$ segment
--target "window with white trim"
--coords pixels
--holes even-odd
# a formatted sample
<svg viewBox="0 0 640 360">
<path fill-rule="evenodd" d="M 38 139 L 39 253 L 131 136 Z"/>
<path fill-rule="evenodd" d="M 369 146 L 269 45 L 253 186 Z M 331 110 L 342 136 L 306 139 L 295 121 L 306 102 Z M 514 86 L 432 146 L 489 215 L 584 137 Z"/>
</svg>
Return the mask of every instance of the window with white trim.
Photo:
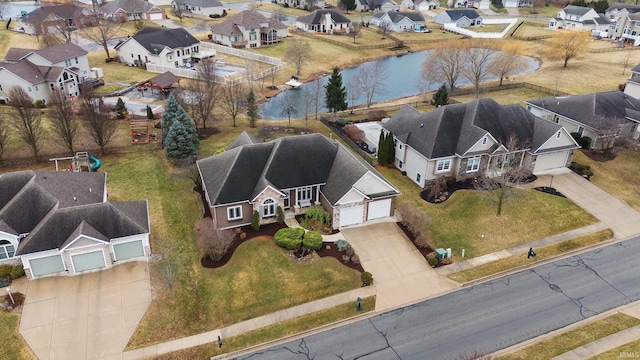
<svg viewBox="0 0 640 360">
<path fill-rule="evenodd" d="M 476 157 L 469 158 L 467 162 L 466 171 L 469 172 L 473 172 L 478 171 L 480 163 L 480 156 L 474 156 Z"/>
<path fill-rule="evenodd" d="M 234 207 L 229 207 L 227 208 L 228 218 L 229 221 L 238 220 L 242 219 L 242 206 L 232 206 Z"/>
<path fill-rule="evenodd" d="M 297 197 L 296 197 L 298 202 L 311 200 L 312 196 L 312 187 L 304 187 L 302 188 L 298 188 L 297 191 Z"/>
<path fill-rule="evenodd" d="M 9 241 L 5 240 L 0 240 L 0 259 L 6 259 L 14 257 L 15 252 L 15 248 Z"/>
<path fill-rule="evenodd" d="M 274 200 L 270 198 L 265 200 L 264 200 L 262 204 L 262 216 L 265 217 L 271 217 L 276 215 L 276 204 Z"/>
<path fill-rule="evenodd" d="M 438 161 L 436 167 L 436 171 L 439 172 L 449 171 L 451 166 L 451 161 L 450 159 L 448 160 L 442 160 Z"/>
</svg>

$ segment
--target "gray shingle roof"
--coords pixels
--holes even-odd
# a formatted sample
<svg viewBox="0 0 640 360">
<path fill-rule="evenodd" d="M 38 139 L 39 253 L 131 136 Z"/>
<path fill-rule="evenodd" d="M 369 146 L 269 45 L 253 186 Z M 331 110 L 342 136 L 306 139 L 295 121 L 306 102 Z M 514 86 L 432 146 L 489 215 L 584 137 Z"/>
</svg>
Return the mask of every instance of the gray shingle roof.
<svg viewBox="0 0 640 360">
<path fill-rule="evenodd" d="M 195 6 L 204 7 L 202 8 L 211 7 L 215 7 L 222 6 L 222 3 L 218 0 L 174 0 L 177 4 L 181 5 L 185 4 Z"/>
<path fill-rule="evenodd" d="M 393 23 L 397 23 L 401 21 L 405 18 L 409 18 L 411 20 L 415 22 L 424 22 L 425 20 L 421 13 L 417 12 L 403 12 L 390 11 L 386 12 L 379 12 L 375 13 L 372 17 L 381 19 L 387 13 L 389 17 Z"/>
<path fill-rule="evenodd" d="M 48 47 L 43 49 L 35 50 L 31 50 L 36 54 L 41 56 L 52 63 L 55 63 L 84 55 L 87 55 L 87 51 L 79 46 L 72 43 L 67 43 L 59 45 Z"/>
<path fill-rule="evenodd" d="M 526 101 L 526 103 L 542 108 L 567 118 L 572 119 L 592 128 L 598 129 L 602 127 L 604 123 L 613 121 L 614 123 L 621 124 L 628 122 L 627 117 L 631 118 L 634 122 L 640 122 L 640 116 L 637 114 L 640 109 L 640 100 L 631 97 L 620 91 L 609 91 L 582 95 L 577 95 L 558 97 L 547 97 L 540 99 Z"/>
<path fill-rule="evenodd" d="M 517 104 L 505 105 L 500 105 L 492 99 L 486 98 L 463 104 L 448 105 L 425 113 L 420 113 L 406 108 L 401 110 L 382 126 L 386 129 L 393 132 L 396 137 L 429 159 L 433 159 L 464 154 L 484 136 L 488 133 L 502 144 L 507 144 L 512 136 L 516 137 L 522 148 L 536 150 L 558 130 L 562 127 L 535 116 Z"/>
<path fill-rule="evenodd" d="M 629 4 L 623 3 L 615 3 L 605 10 L 605 12 L 609 12 L 616 9 L 620 10 L 625 9 L 630 13 L 632 13 L 640 11 L 640 5 Z"/>
<path fill-rule="evenodd" d="M 255 10 L 244 10 L 232 16 L 221 23 L 213 25 L 211 29 L 213 33 L 226 35 L 237 34 L 241 33 L 236 26 L 241 26 L 247 29 L 260 29 L 264 32 L 270 28 L 281 29 L 287 27 L 277 19 L 269 19 Z"/>
<path fill-rule="evenodd" d="M 59 17 L 63 19 L 73 19 L 81 15 L 86 9 L 83 7 L 75 5 L 70 3 L 65 4 L 46 6 L 42 6 L 31 12 L 26 15 L 24 21 L 28 23 L 36 23 L 43 22 L 50 14 L 54 14 Z"/>
<path fill-rule="evenodd" d="M 111 14 L 115 13 L 118 9 L 122 9 L 129 13 L 135 13 L 140 12 L 145 13 L 151 11 L 152 9 L 155 11 L 161 11 L 163 10 L 152 3 L 144 0 L 114 0 L 106 3 L 98 8 L 99 12 L 107 14 Z"/>
<path fill-rule="evenodd" d="M 136 41 L 152 54 L 159 53 L 166 47 L 173 49 L 188 47 L 198 44 L 200 42 L 183 28 L 170 29 L 161 27 L 147 26 L 140 30 L 133 38 Z"/>
<path fill-rule="evenodd" d="M 245 131 L 244 131 L 226 147 L 226 150 L 230 150 L 234 148 L 239 147 L 244 145 L 260 143 L 260 141 L 256 138 Z"/>
<path fill-rule="evenodd" d="M 563 9 L 566 14 L 568 14 L 582 16 L 589 12 L 593 8 L 572 5 L 568 5 Z"/>
<path fill-rule="evenodd" d="M 349 23 L 350 21 L 349 19 L 340 13 L 334 10 L 328 9 L 323 9 L 319 10 L 316 10 L 310 14 L 306 15 L 300 16 L 295 20 L 305 24 L 320 24 L 321 19 L 327 14 L 329 14 L 334 22 L 339 23 Z"/>
<path fill-rule="evenodd" d="M 480 17 L 480 16 L 477 11 L 468 9 L 464 9 L 466 10 L 445 10 L 445 11 L 448 15 L 452 21 L 456 21 L 462 17 L 466 17 L 470 19 L 475 19 Z"/>
<path fill-rule="evenodd" d="M 633 72 L 640 72 L 640 64 L 639 64 L 635 66 L 630 70 Z"/>
</svg>

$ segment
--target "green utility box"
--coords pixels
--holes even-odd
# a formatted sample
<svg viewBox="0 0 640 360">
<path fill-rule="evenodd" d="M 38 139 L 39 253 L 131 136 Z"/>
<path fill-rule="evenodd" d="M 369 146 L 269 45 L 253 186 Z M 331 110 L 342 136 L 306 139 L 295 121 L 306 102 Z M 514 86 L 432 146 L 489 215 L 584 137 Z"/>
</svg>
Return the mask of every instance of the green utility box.
<svg viewBox="0 0 640 360">
<path fill-rule="evenodd" d="M 446 250 L 442 248 L 439 248 L 435 250 L 437 260 L 438 259 L 443 259 L 447 257 L 447 252 Z"/>
</svg>

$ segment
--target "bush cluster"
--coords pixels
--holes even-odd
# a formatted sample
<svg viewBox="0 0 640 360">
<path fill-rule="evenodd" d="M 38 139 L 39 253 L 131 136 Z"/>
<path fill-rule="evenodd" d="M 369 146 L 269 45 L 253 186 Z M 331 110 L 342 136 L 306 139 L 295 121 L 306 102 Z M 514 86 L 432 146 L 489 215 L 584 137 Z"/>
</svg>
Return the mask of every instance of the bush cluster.
<svg viewBox="0 0 640 360">
<path fill-rule="evenodd" d="M 588 165 L 581 164 L 576 162 L 572 162 L 570 166 L 570 169 L 575 172 L 585 177 L 589 178 L 594 175 L 594 174 L 590 168 L 590 166 Z"/>
<path fill-rule="evenodd" d="M 274 236 L 274 239 L 277 245 L 286 249 L 290 250 L 294 250 L 298 249 L 302 246 L 302 242 L 304 234 L 304 230 L 299 228 L 284 228 L 277 231 Z"/>
<path fill-rule="evenodd" d="M 308 232 L 304 234 L 302 241 L 302 246 L 303 246 L 308 249 L 315 250 L 321 249 L 323 241 L 322 236 L 319 232 L 315 231 L 308 231 Z"/>
<path fill-rule="evenodd" d="M 0 278 L 15 279 L 24 276 L 24 270 L 22 265 L 0 265 Z"/>
<path fill-rule="evenodd" d="M 368 286 L 372 284 L 373 282 L 373 277 L 371 273 L 369 272 L 363 272 L 361 275 L 361 280 L 364 286 Z"/>
</svg>

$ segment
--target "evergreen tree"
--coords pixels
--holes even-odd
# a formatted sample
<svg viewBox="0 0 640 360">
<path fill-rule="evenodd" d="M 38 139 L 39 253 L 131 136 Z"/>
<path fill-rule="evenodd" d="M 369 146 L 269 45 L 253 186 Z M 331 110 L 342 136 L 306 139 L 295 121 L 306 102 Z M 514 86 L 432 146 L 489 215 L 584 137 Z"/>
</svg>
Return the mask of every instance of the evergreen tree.
<svg viewBox="0 0 640 360">
<path fill-rule="evenodd" d="M 386 137 L 383 130 L 381 130 L 378 145 L 378 164 L 383 165 L 387 164 L 388 162 L 388 158 L 386 142 Z"/>
<path fill-rule="evenodd" d="M 187 132 L 188 133 L 194 147 L 198 150 L 199 144 L 199 140 L 196 127 L 194 121 L 189 116 L 181 105 L 177 101 L 171 93 L 164 111 L 162 115 L 163 142 L 163 146 L 167 147 L 166 139 L 173 123 L 177 122 L 181 122 Z"/>
<path fill-rule="evenodd" d="M 254 128 L 256 127 L 256 123 L 260 116 L 258 111 L 259 111 L 254 92 L 251 90 L 248 95 L 247 98 L 247 116 L 249 120 L 249 123 L 250 127 Z"/>
<path fill-rule="evenodd" d="M 348 14 L 349 11 L 355 10 L 357 6 L 356 1 L 357 0 L 339 0 L 339 4 L 341 9 L 345 10 Z"/>
<path fill-rule="evenodd" d="M 387 163 L 389 163 L 393 164 L 395 161 L 395 148 L 394 137 L 392 132 L 387 133 L 386 147 L 387 145 Z"/>
<path fill-rule="evenodd" d="M 196 159 L 198 150 L 193 141 L 191 136 L 181 121 L 175 121 L 171 126 L 165 139 L 166 153 L 166 157 L 171 160 L 178 160 L 190 158 Z"/>
<path fill-rule="evenodd" d="M 155 118 L 155 116 L 149 105 L 147 105 L 146 110 L 147 115 L 147 119 L 151 120 Z"/>
<path fill-rule="evenodd" d="M 330 77 L 327 85 L 325 85 L 326 95 L 325 103 L 327 109 L 331 112 L 343 111 L 347 108 L 346 97 L 346 92 L 345 88 L 342 83 L 342 77 L 339 72 L 337 67 L 334 67 L 331 77 Z"/>
<path fill-rule="evenodd" d="M 118 118 L 124 118 L 127 112 L 126 106 L 123 100 L 119 97 L 117 100 L 115 107 L 115 109 Z"/>
<path fill-rule="evenodd" d="M 449 102 L 449 98 L 448 91 L 445 84 L 442 84 L 440 88 L 434 94 L 431 103 L 437 107 L 447 105 Z"/>
</svg>

